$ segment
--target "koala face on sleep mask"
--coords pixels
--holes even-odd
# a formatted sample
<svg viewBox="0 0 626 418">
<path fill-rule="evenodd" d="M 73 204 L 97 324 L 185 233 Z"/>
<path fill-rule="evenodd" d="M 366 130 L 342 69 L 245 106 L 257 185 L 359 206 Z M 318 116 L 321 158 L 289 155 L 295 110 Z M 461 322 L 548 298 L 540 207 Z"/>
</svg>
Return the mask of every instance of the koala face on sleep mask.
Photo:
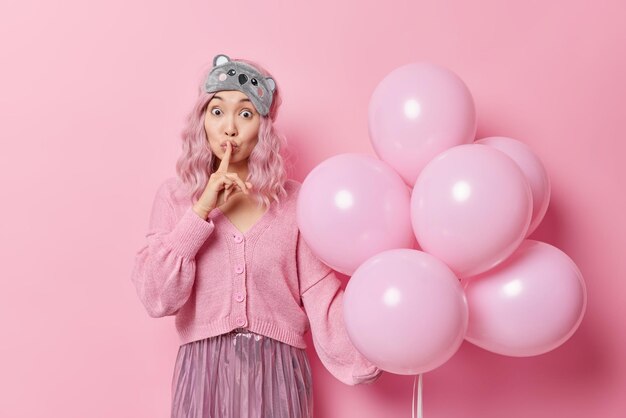
<svg viewBox="0 0 626 418">
<path fill-rule="evenodd" d="M 204 89 L 207 93 L 228 90 L 237 90 L 245 93 L 261 115 L 268 115 L 276 86 L 274 80 L 270 77 L 265 77 L 255 68 L 245 63 L 233 61 L 227 56 L 223 54 L 217 54 L 213 60 L 213 67 L 208 76 L 204 85 Z"/>
</svg>

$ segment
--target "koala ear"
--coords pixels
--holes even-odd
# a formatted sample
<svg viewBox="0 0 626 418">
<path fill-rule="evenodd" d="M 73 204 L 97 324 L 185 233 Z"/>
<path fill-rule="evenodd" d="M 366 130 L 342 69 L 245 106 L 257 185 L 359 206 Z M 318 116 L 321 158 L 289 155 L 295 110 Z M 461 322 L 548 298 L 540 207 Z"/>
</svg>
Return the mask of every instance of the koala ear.
<svg viewBox="0 0 626 418">
<path fill-rule="evenodd" d="M 276 87 L 276 85 L 273 79 L 269 77 L 267 78 L 265 78 L 265 80 L 267 83 L 272 93 L 275 91 Z"/>
<path fill-rule="evenodd" d="M 231 61 L 229 57 L 227 55 L 221 54 L 219 54 L 215 56 L 213 60 L 213 65 L 214 67 Z"/>
</svg>

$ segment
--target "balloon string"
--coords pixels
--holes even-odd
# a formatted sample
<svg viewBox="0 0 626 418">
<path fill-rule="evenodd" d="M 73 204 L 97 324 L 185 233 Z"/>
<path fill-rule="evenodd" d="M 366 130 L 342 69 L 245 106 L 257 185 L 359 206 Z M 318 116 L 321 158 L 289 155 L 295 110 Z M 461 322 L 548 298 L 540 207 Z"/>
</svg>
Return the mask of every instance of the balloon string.
<svg viewBox="0 0 626 418">
<path fill-rule="evenodd" d="M 415 418 L 416 408 L 416 382 L 418 387 L 417 396 L 417 418 L 423 418 L 422 405 L 422 374 L 419 374 L 419 378 L 417 374 L 414 379 L 413 394 L 412 417 Z"/>
</svg>

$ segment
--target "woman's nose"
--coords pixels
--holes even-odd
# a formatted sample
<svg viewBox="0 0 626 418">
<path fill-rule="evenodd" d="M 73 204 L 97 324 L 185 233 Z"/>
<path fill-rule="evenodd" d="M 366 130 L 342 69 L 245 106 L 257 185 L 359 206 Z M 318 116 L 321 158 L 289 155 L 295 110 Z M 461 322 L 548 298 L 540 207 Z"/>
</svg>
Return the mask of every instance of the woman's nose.
<svg viewBox="0 0 626 418">
<path fill-rule="evenodd" d="M 229 118 L 229 119 L 226 124 L 225 130 L 225 134 L 228 136 L 235 136 L 237 132 L 236 126 L 234 122 L 234 118 Z"/>
</svg>

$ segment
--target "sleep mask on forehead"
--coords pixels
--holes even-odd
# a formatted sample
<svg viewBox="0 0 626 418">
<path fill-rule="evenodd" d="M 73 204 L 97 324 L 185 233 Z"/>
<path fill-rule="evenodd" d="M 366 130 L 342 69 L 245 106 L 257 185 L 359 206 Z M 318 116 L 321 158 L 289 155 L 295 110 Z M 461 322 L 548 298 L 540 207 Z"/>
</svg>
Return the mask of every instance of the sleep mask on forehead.
<svg viewBox="0 0 626 418">
<path fill-rule="evenodd" d="M 227 90 L 237 90 L 245 93 L 261 115 L 267 115 L 270 109 L 276 85 L 274 81 L 271 77 L 265 77 L 255 68 L 243 62 L 233 61 L 227 56 L 223 54 L 217 54 L 213 60 L 213 66 L 204 84 L 204 90 L 208 93 Z"/>
</svg>

